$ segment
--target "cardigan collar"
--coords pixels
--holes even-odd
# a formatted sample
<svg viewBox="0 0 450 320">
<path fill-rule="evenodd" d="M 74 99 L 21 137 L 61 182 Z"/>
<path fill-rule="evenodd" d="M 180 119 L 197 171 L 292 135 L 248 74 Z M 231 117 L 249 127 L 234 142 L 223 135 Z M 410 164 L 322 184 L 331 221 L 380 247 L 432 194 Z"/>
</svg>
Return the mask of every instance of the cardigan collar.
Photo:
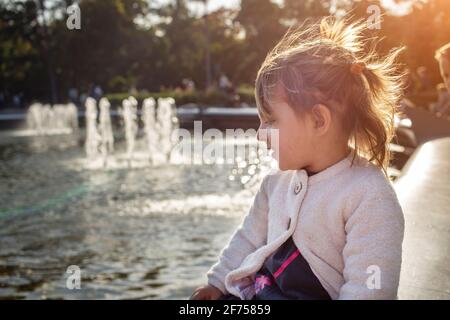
<svg viewBox="0 0 450 320">
<path fill-rule="evenodd" d="M 353 151 L 350 151 L 348 155 L 344 158 L 336 163 L 321 171 L 309 177 L 308 176 L 306 170 L 302 169 L 296 170 L 298 177 L 299 175 L 300 180 L 307 179 L 309 185 L 311 185 L 330 178 L 338 174 L 351 166 L 354 153 Z"/>
</svg>

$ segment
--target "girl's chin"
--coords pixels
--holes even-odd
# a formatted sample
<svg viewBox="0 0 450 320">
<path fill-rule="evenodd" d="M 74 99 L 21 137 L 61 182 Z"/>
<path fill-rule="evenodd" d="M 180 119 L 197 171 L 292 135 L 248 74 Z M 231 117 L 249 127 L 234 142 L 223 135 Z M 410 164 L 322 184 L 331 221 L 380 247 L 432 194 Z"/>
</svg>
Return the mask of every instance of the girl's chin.
<svg viewBox="0 0 450 320">
<path fill-rule="evenodd" d="M 289 166 L 283 161 L 280 161 L 280 159 L 274 158 L 277 162 L 278 166 L 279 169 L 284 171 L 285 170 L 289 170 Z"/>
<path fill-rule="evenodd" d="M 277 162 L 278 166 L 279 169 L 284 171 L 285 170 L 290 170 L 292 169 L 286 161 L 281 160 L 279 154 L 275 152 L 272 152 L 271 155 L 272 158 Z"/>
<path fill-rule="evenodd" d="M 291 163 L 278 159 L 273 158 L 277 161 L 278 167 L 279 169 L 283 171 L 292 170 L 297 170 L 298 168 L 298 166 L 297 166 L 291 162 Z"/>
<path fill-rule="evenodd" d="M 279 170 L 283 171 L 292 170 L 292 168 L 288 166 L 284 165 L 280 163 L 278 163 L 278 166 Z"/>
</svg>

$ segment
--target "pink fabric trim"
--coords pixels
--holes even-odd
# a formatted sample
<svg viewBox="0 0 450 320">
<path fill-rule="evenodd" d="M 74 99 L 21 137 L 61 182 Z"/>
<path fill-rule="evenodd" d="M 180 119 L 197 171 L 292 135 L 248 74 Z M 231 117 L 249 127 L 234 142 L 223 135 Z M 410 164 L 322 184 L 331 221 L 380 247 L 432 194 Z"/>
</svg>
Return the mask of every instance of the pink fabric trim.
<svg viewBox="0 0 450 320">
<path fill-rule="evenodd" d="M 291 254 L 287 260 L 283 262 L 283 263 L 280 267 L 274 274 L 274 278 L 277 278 L 291 262 L 300 254 L 299 250 L 298 249 L 293 253 Z"/>
<path fill-rule="evenodd" d="M 258 293 L 266 286 L 271 286 L 271 281 L 269 277 L 262 275 L 263 276 L 256 277 L 255 284 L 255 289 L 256 293 Z"/>
</svg>

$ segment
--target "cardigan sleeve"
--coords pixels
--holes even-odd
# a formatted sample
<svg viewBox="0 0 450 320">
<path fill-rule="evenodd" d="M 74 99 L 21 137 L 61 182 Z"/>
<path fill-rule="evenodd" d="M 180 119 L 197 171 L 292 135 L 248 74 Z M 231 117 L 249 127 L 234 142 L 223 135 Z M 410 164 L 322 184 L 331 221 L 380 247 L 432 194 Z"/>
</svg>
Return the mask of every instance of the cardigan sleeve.
<svg viewBox="0 0 450 320">
<path fill-rule="evenodd" d="M 225 278 L 228 273 L 240 266 L 241 262 L 250 254 L 267 242 L 268 214 L 267 182 L 268 175 L 263 180 L 251 207 L 238 228 L 232 236 L 227 246 L 221 252 L 218 260 L 210 269 L 207 273 L 208 284 L 220 289 L 224 295 L 228 293 L 225 287 Z"/>
<path fill-rule="evenodd" d="M 343 272 L 344 282 L 339 292 L 339 299 L 396 299 L 400 275 L 404 229 L 404 219 L 402 210 L 398 202 L 395 192 L 389 182 L 383 177 L 384 181 L 380 182 L 380 179 L 366 181 L 366 192 L 357 208 L 348 218 L 345 224 L 346 242 L 343 251 L 344 268 Z"/>
</svg>

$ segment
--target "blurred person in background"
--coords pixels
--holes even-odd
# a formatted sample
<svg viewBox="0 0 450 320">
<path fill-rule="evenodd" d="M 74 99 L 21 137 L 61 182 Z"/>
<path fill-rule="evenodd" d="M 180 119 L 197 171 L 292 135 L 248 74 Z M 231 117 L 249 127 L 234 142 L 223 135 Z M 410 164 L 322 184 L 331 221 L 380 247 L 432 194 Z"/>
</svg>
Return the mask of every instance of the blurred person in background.
<svg viewBox="0 0 450 320">
<path fill-rule="evenodd" d="M 435 55 L 435 59 L 439 62 L 440 73 L 445 85 L 448 92 L 450 93 L 450 43 L 448 43 L 436 51 Z"/>
<path fill-rule="evenodd" d="M 436 87 L 438 95 L 438 100 L 436 103 L 432 103 L 431 106 L 431 110 L 439 117 L 447 117 L 449 116 L 450 108 L 450 94 L 447 89 L 444 83 L 440 83 Z"/>
<path fill-rule="evenodd" d="M 438 101 L 438 105 L 440 102 L 439 111 L 440 115 L 445 117 L 450 118 L 450 104 L 449 100 L 450 90 L 450 42 L 438 49 L 435 54 L 435 58 L 438 62 L 441 76 L 444 82 L 445 89 L 447 90 L 446 95 L 442 86 L 439 92 L 440 96 Z"/>
<path fill-rule="evenodd" d="M 419 91 L 427 91 L 432 90 L 432 83 L 429 76 L 428 70 L 426 67 L 422 66 L 417 68 L 417 74 L 419 87 Z"/>
</svg>

